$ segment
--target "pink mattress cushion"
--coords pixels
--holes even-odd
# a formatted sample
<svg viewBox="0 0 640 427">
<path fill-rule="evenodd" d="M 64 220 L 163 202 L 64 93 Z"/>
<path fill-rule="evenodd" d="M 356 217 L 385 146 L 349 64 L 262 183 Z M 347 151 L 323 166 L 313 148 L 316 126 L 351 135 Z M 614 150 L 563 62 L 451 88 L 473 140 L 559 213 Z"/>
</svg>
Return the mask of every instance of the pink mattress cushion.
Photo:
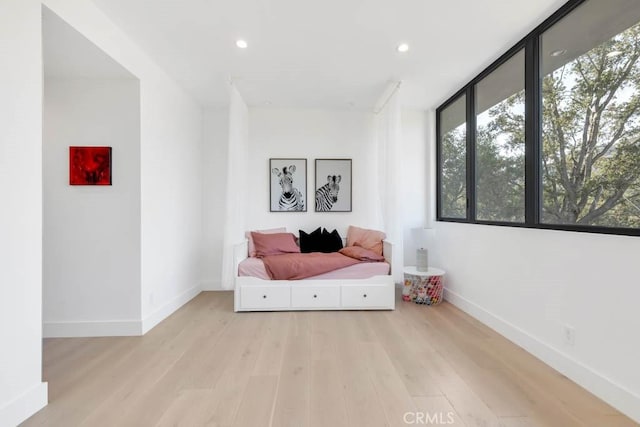
<svg viewBox="0 0 640 427">
<path fill-rule="evenodd" d="M 369 250 L 378 255 L 383 255 L 383 241 L 386 237 L 385 233 L 380 231 L 360 228 L 354 226 L 350 226 L 347 233 L 347 247 L 352 246 L 358 246 Z"/>
<path fill-rule="evenodd" d="M 363 247 L 357 246 L 348 246 L 338 251 L 340 253 L 347 256 L 361 261 L 372 262 L 380 262 L 386 260 L 383 256 Z"/>
<path fill-rule="evenodd" d="M 390 271 L 390 265 L 385 262 L 372 262 L 367 263 L 363 262 L 354 265 L 318 275 L 304 280 L 332 280 L 365 279 L 376 276 L 384 275 L 388 275 Z M 238 276 L 243 277 L 253 277 L 264 280 L 270 280 L 262 259 L 258 258 L 247 258 L 238 265 Z"/>
<path fill-rule="evenodd" d="M 280 233 L 266 234 L 253 232 L 251 233 L 255 248 L 256 257 L 262 258 L 266 256 L 293 253 L 300 253 L 300 247 L 296 244 L 295 237 L 292 233 Z"/>
<path fill-rule="evenodd" d="M 245 236 L 248 240 L 248 253 L 249 257 L 256 257 L 255 245 L 252 236 L 252 232 L 255 232 L 263 234 L 286 233 L 286 227 L 280 227 L 280 228 L 252 231 L 246 231 Z"/>
</svg>

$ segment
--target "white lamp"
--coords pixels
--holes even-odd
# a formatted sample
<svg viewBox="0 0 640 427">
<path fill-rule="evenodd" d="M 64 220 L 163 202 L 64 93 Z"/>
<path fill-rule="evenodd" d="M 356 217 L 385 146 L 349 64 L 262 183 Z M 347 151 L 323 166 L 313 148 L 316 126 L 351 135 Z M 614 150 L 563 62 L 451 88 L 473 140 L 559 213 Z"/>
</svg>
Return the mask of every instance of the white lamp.
<svg viewBox="0 0 640 427">
<path fill-rule="evenodd" d="M 428 251 L 426 248 L 430 241 L 432 241 L 435 234 L 435 230 L 428 228 L 414 228 L 412 231 L 413 237 L 417 247 L 416 258 L 416 265 L 417 271 L 424 272 L 428 271 L 429 267 L 428 262 Z"/>
</svg>

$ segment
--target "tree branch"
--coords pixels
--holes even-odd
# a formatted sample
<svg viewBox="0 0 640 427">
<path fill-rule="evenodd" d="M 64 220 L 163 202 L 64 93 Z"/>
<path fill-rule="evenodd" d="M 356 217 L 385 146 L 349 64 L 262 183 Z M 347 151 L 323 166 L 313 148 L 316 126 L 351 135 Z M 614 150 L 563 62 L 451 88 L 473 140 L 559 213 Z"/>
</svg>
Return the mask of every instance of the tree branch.
<svg viewBox="0 0 640 427">
<path fill-rule="evenodd" d="M 578 224 L 589 224 L 595 219 L 601 216 L 621 202 L 622 197 L 628 188 L 628 185 L 623 188 L 617 189 L 615 193 L 609 198 L 599 207 L 590 212 L 586 215 L 577 221 Z"/>
<path fill-rule="evenodd" d="M 634 113 L 638 111 L 639 105 L 637 102 L 636 105 L 625 114 L 619 121 L 619 125 L 611 138 L 605 145 L 603 149 L 594 155 L 592 161 L 594 163 L 606 154 L 620 138 L 624 132 L 625 126 L 630 118 Z"/>
</svg>

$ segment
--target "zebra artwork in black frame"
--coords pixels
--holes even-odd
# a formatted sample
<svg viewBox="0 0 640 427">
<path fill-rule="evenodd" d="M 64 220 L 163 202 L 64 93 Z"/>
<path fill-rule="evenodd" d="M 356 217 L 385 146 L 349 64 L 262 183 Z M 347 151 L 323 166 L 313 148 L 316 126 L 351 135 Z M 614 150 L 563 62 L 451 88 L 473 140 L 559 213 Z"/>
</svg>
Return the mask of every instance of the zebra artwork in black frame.
<svg viewBox="0 0 640 427">
<path fill-rule="evenodd" d="M 306 198 L 307 194 L 307 160 L 299 158 L 270 158 L 269 163 L 270 189 L 270 212 L 307 212 Z"/>
<path fill-rule="evenodd" d="M 315 159 L 315 212 L 352 212 L 352 159 Z"/>
</svg>

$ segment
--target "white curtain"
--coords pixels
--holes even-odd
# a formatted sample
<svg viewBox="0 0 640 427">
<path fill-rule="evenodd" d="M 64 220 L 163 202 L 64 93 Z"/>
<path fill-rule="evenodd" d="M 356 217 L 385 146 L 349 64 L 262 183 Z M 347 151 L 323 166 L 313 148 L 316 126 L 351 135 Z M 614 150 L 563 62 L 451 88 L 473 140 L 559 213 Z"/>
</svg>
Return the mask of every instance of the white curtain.
<svg viewBox="0 0 640 427">
<path fill-rule="evenodd" d="M 229 132 L 227 158 L 225 212 L 222 270 L 222 288 L 231 290 L 234 286 L 234 246 L 243 241 L 246 223 L 247 198 L 248 152 L 248 109 L 246 104 L 234 84 L 230 82 Z"/>
<path fill-rule="evenodd" d="M 399 191 L 401 166 L 400 161 L 400 152 L 402 139 L 401 116 L 399 97 L 400 84 L 398 83 L 392 87 L 392 91 L 387 91 L 382 100 L 382 105 L 376 113 L 375 120 L 375 139 L 377 147 L 378 167 L 379 216 L 381 229 L 387 234 L 387 238 L 394 246 L 392 261 L 392 273 L 397 284 L 403 281 L 403 228 L 402 221 L 403 201 Z"/>
</svg>

